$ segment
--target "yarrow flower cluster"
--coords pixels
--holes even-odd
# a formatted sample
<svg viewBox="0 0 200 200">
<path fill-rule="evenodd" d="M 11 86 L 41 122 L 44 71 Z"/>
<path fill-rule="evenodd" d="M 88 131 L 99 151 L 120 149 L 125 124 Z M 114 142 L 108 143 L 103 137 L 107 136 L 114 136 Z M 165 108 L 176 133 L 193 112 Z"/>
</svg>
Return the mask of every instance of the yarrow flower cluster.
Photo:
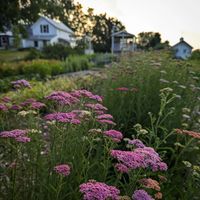
<svg viewBox="0 0 200 200">
<path fill-rule="evenodd" d="M 60 112 L 56 113 L 54 113 L 46 115 L 44 118 L 45 120 L 50 121 L 54 121 L 54 120 L 59 122 L 68 123 L 75 124 L 79 124 L 81 123 L 80 119 L 79 119 L 77 114 L 73 112 L 64 113 Z"/>
<path fill-rule="evenodd" d="M 11 84 L 12 84 L 14 88 L 18 89 L 23 88 L 27 88 L 25 87 L 30 88 L 31 88 L 31 87 L 30 83 L 26 80 L 24 79 L 20 79 L 22 80 L 12 81 Z"/>
<path fill-rule="evenodd" d="M 5 138 L 14 138 L 17 142 L 26 143 L 31 141 L 32 140 L 28 137 L 26 137 L 26 135 L 28 132 L 28 130 L 24 130 L 16 129 L 15 130 L 9 131 L 4 131 L 0 133 L 0 137 Z"/>
<path fill-rule="evenodd" d="M 0 104 L 0 111 L 7 111 L 8 109 L 8 107 L 6 105 L 2 104 Z"/>
<path fill-rule="evenodd" d="M 27 108 L 32 109 L 37 109 L 35 110 L 40 109 L 43 107 L 45 107 L 45 104 L 38 101 L 35 99 L 31 98 L 26 100 L 23 102 L 19 104 L 21 105 L 13 105 L 15 106 L 11 108 L 14 110 L 19 110 L 23 108 L 23 109 Z"/>
<path fill-rule="evenodd" d="M 132 196 L 132 199 L 135 200 L 153 200 L 153 199 L 145 190 L 139 189 L 141 190 L 136 190 Z"/>
<path fill-rule="evenodd" d="M 54 171 L 59 174 L 64 176 L 68 176 L 70 173 L 70 166 L 66 164 L 60 164 L 62 165 L 58 165 L 54 167 Z"/>
<path fill-rule="evenodd" d="M 120 91 L 127 91 L 138 92 L 138 89 L 136 88 L 132 88 L 130 89 L 126 87 L 118 87 L 120 88 L 115 88 L 115 90 Z"/>
<path fill-rule="evenodd" d="M 167 170 L 167 166 L 166 163 L 162 162 L 160 157 L 159 157 L 158 153 L 156 153 L 154 149 L 149 147 L 145 147 L 143 148 L 137 148 L 133 151 L 129 151 L 113 150 L 111 152 L 111 156 L 117 159 L 119 162 L 120 163 L 126 166 L 131 170 L 131 169 L 144 168 L 149 168 L 153 171 L 159 171 L 157 170 L 165 171 Z"/>
<path fill-rule="evenodd" d="M 128 144 L 131 145 L 133 145 L 137 148 L 144 148 L 145 146 L 141 140 L 137 139 L 132 139 L 134 140 L 128 140 Z"/>
<path fill-rule="evenodd" d="M 81 184 L 79 188 L 80 188 L 80 192 L 84 194 L 83 199 L 86 200 L 95 200 L 93 199 L 100 200 L 109 200 L 107 199 L 114 200 L 118 200 L 118 199 L 120 192 L 117 188 L 113 186 L 109 186 L 104 183 L 93 181 L 95 180 L 90 180 L 89 182 Z"/>
<path fill-rule="evenodd" d="M 112 138 L 112 140 L 116 142 L 120 142 L 122 140 L 123 136 L 123 135 L 120 131 L 112 130 L 107 130 L 109 131 L 104 131 L 103 134 L 111 138 Z"/>
<path fill-rule="evenodd" d="M 89 103 L 84 105 L 86 106 L 86 107 L 91 109 L 94 110 L 103 111 L 107 111 L 108 109 L 104 106 L 103 105 L 98 103 L 96 104 Z"/>
<path fill-rule="evenodd" d="M 142 178 L 144 179 L 140 179 L 139 182 L 142 186 L 148 188 L 153 189 L 157 191 L 160 191 L 160 187 L 159 182 L 153 179 L 149 178 Z"/>
<path fill-rule="evenodd" d="M 175 129 L 176 133 L 184 135 L 188 135 L 194 138 L 200 139 L 200 133 L 192 131 L 177 129 Z"/>
<path fill-rule="evenodd" d="M 52 92 L 48 97 L 47 95 L 46 99 L 55 101 L 56 102 L 62 105 L 71 105 L 76 103 L 79 102 L 79 99 L 70 94 L 70 93 L 62 91 L 56 91 Z"/>
<path fill-rule="evenodd" d="M 71 91 L 71 95 L 78 98 L 83 97 L 87 97 L 87 98 L 95 100 L 99 102 L 102 102 L 103 100 L 101 96 L 93 94 L 92 92 L 85 90 L 77 90 L 72 92 Z"/>
</svg>

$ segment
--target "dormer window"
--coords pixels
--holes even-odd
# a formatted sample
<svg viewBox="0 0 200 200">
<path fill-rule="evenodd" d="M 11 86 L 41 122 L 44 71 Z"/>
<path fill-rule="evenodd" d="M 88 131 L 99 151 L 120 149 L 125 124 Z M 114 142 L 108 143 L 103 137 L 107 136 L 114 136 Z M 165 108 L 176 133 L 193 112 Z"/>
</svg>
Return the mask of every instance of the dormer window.
<svg viewBox="0 0 200 200">
<path fill-rule="evenodd" d="M 40 25 L 40 32 L 43 33 L 49 33 L 49 25 Z"/>
</svg>

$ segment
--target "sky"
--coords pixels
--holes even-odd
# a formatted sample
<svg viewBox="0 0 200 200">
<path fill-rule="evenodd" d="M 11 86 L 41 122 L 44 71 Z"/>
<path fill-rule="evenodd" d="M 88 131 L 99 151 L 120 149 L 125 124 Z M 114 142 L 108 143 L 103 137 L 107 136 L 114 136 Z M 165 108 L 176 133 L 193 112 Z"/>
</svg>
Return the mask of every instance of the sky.
<svg viewBox="0 0 200 200">
<path fill-rule="evenodd" d="M 169 40 L 170 44 L 173 45 L 178 42 L 181 37 L 196 49 L 200 49 L 200 0 L 76 0 L 83 5 L 84 9 L 86 9 L 89 7 L 94 8 L 95 13 L 106 13 L 110 16 L 115 17 L 121 21 L 125 26 L 127 31 L 131 33 L 136 35 L 141 32 L 152 31 L 161 33 L 162 41 Z"/>
</svg>

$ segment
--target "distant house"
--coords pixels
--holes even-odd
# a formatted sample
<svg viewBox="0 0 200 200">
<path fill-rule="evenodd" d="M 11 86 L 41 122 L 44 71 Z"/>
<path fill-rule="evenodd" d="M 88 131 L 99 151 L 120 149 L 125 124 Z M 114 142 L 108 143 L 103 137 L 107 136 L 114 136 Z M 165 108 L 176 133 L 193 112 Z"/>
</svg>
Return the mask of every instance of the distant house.
<svg viewBox="0 0 200 200">
<path fill-rule="evenodd" d="M 186 59 L 191 56 L 192 51 L 193 47 L 186 42 L 185 42 L 183 38 L 180 38 L 180 42 L 176 44 L 173 47 L 172 45 L 172 49 L 173 49 L 175 53 L 175 57 L 179 59 Z"/>
<path fill-rule="evenodd" d="M 42 49 L 45 46 L 51 44 L 58 43 L 67 44 L 73 47 L 75 44 L 75 35 L 73 31 L 67 26 L 61 22 L 53 20 L 47 17 L 42 16 L 29 28 L 28 35 L 29 35 L 27 39 L 22 39 L 21 43 L 21 47 L 24 48 L 34 47 L 38 49 Z"/>
<path fill-rule="evenodd" d="M 75 39 L 75 35 L 73 31 L 67 26 L 61 22 L 53 20 L 47 17 L 41 16 L 36 22 L 27 28 L 28 36 L 27 38 L 22 38 L 21 41 L 21 48 L 29 48 L 33 47 L 37 49 L 41 49 L 45 46 L 50 44 L 59 43 L 70 45 L 72 47 L 74 47 L 76 43 Z M 12 31 L 3 31 L 5 32 L 0 32 L 0 48 L 14 47 L 13 46 L 13 35 Z"/>
<path fill-rule="evenodd" d="M 12 31 L 8 30 L 5 29 L 4 32 L 0 32 L 0 49 L 4 49 L 10 47 L 8 46 L 13 46 L 13 35 Z"/>
<path fill-rule="evenodd" d="M 114 53 L 131 52 L 135 51 L 136 49 L 136 39 L 135 35 L 132 34 L 127 32 L 128 31 L 124 30 L 118 32 L 114 32 L 114 29 L 112 32 L 111 38 L 112 36 L 111 48 L 111 52 Z"/>
</svg>

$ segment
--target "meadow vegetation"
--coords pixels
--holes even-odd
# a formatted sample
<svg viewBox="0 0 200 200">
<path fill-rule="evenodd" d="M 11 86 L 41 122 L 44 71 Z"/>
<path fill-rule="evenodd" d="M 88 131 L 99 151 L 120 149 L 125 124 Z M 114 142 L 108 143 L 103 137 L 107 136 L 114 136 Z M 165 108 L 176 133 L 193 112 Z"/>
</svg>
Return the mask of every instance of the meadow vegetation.
<svg viewBox="0 0 200 200">
<path fill-rule="evenodd" d="M 2 199 L 14 199 L 18 200 L 25 199 L 65 199 L 108 200 L 127 199 L 139 200 L 164 199 L 168 200 L 179 199 L 198 199 L 200 195 L 199 191 L 200 185 L 200 132 L 200 109 L 199 105 L 200 97 L 200 75 L 199 62 L 191 60 L 185 61 L 172 59 L 170 52 L 164 51 L 155 51 L 151 52 L 139 52 L 121 57 L 119 63 L 114 63 L 108 68 L 103 69 L 98 75 L 72 78 L 59 78 L 43 82 L 35 81 L 29 84 L 26 80 L 22 80 L 10 83 L 14 89 L 0 95 L 0 139 L 1 145 L 0 160 L 0 192 Z M 71 67 L 77 65 L 77 58 L 72 56 Z M 83 61 L 83 66 L 87 65 Z"/>
</svg>

